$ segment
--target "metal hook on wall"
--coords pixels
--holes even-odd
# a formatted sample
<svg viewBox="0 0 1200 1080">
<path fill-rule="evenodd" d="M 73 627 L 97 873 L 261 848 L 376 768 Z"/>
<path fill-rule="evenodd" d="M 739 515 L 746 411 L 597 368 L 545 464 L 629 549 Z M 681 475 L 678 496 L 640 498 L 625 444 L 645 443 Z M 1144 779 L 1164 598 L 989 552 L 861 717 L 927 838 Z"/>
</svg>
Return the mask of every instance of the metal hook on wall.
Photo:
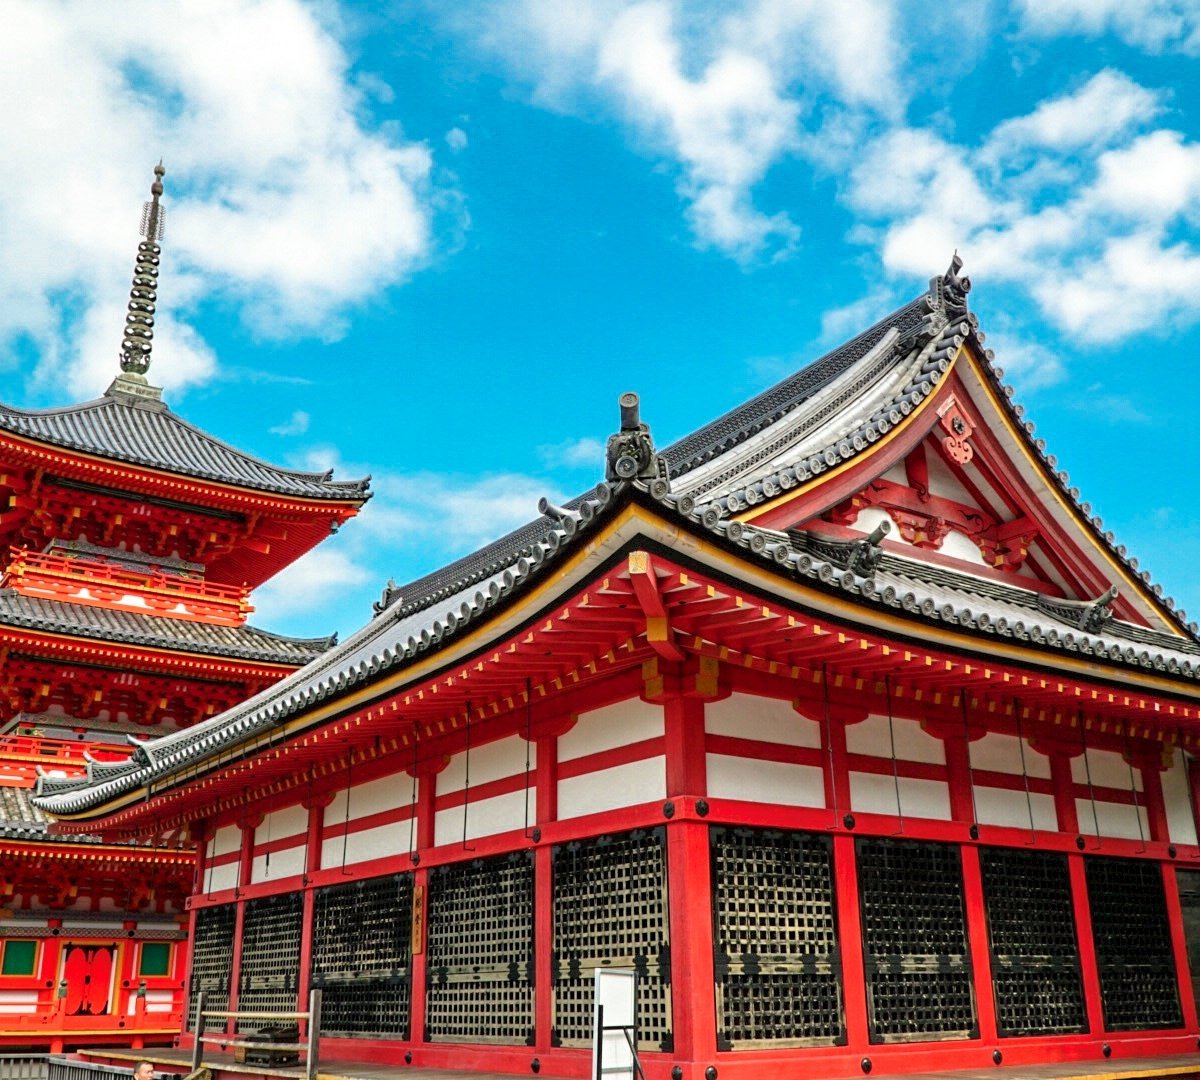
<svg viewBox="0 0 1200 1080">
<path fill-rule="evenodd" d="M 898 828 L 892 835 L 902 835 L 904 831 L 904 820 L 899 782 L 897 757 L 895 747 L 894 722 L 890 676 L 885 674 L 884 679 L 887 708 L 887 715 L 889 730 L 890 753 L 898 820 Z"/>
</svg>

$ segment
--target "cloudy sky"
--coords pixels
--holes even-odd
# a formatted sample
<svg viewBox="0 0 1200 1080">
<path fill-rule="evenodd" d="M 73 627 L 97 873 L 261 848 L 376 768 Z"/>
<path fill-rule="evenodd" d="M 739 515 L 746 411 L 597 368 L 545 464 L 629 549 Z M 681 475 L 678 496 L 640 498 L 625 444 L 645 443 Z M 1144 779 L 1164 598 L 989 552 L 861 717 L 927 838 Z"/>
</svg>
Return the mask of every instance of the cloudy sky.
<svg viewBox="0 0 1200 1080">
<path fill-rule="evenodd" d="M 673 440 L 799 367 L 921 291 L 958 248 L 976 285 L 971 300 L 1009 381 L 1081 492 L 1171 595 L 1200 616 L 1200 510 L 1196 502 L 1200 277 L 1200 0 L 1018 0 L 1010 4 L 792 0 L 492 0 L 361 4 L 288 0 L 0 0 L 0 400 L 31 408 L 96 397 L 115 373 L 140 212 L 157 159 L 166 162 L 167 227 L 152 378 L 181 415 L 241 448 L 278 463 L 372 476 L 375 497 L 359 520 L 257 594 L 257 624 L 302 635 L 355 629 L 388 578 L 408 580 L 535 516 L 538 496 L 568 497 L 602 477 L 604 439 L 617 423 L 616 395 L 634 388 L 660 445 Z"/>
</svg>

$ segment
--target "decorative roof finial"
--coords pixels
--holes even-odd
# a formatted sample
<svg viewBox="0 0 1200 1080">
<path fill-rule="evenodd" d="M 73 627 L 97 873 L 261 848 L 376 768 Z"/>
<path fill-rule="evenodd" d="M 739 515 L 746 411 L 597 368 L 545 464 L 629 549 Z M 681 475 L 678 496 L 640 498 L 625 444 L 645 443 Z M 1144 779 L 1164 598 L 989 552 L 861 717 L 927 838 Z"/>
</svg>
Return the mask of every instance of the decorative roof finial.
<svg viewBox="0 0 1200 1080">
<path fill-rule="evenodd" d="M 144 376 L 150 366 L 159 260 L 161 252 L 159 244 L 164 235 L 165 209 L 158 201 L 163 192 L 162 177 L 166 174 L 161 159 L 154 169 L 155 179 L 151 186 L 152 200 L 143 205 L 141 228 L 142 241 L 139 245 L 130 295 L 120 359 L 121 370 L 128 375 Z"/>
<path fill-rule="evenodd" d="M 669 472 L 665 458 L 657 455 L 650 434 L 649 426 L 641 421 L 638 394 L 630 392 L 621 395 L 618 401 L 621 415 L 621 430 L 608 438 L 606 457 L 606 479 L 611 482 L 638 479 L 649 481 L 658 479 L 666 483 L 669 479 Z"/>
</svg>

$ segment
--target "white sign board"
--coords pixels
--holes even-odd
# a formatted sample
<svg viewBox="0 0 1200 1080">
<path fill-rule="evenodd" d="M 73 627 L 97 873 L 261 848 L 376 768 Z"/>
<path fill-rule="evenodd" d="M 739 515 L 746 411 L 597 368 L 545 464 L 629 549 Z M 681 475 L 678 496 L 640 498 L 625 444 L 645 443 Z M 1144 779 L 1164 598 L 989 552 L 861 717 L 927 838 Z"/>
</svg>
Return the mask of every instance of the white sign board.
<svg viewBox="0 0 1200 1080">
<path fill-rule="evenodd" d="M 635 1061 L 630 1042 L 636 1038 L 635 1018 L 636 1014 L 636 972 L 631 969 L 596 969 L 595 974 L 595 993 L 592 1080 L 603 1080 L 610 1077 L 619 1080 L 635 1080 Z"/>
</svg>

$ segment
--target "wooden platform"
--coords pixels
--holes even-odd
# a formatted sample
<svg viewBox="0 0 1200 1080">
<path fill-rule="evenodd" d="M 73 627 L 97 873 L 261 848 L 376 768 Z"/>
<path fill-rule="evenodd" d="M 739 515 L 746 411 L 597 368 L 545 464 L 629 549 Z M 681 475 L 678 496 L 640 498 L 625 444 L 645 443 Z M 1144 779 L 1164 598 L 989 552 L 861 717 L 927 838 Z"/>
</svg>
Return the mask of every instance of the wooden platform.
<svg viewBox="0 0 1200 1080">
<path fill-rule="evenodd" d="M 1200 1080 L 1200 1053 L 1165 1057 L 1109 1061 L 1101 1060 L 1038 1066 L 1003 1066 L 983 1069 L 903 1074 L 903 1080 L 1169 1080 Z M 513 1080 L 517 1076 L 529 1077 L 530 1073 L 504 1073 L 418 1068 L 404 1065 L 390 1066 L 332 1059 L 320 1061 L 317 1080 Z M 191 1059 L 190 1051 L 167 1048 L 150 1048 L 142 1052 L 119 1050 L 80 1051 L 82 1057 L 94 1056 L 109 1061 L 151 1061 L 159 1071 L 188 1073 Z M 235 1064 L 230 1053 L 205 1052 L 204 1064 L 228 1073 L 256 1078 L 275 1077 L 297 1080 L 305 1075 L 303 1068 Z M 771 1080 L 820 1080 L 809 1065 L 797 1062 L 795 1072 L 790 1076 L 773 1071 Z M 538 1080 L 567 1080 L 543 1072 Z"/>
</svg>

